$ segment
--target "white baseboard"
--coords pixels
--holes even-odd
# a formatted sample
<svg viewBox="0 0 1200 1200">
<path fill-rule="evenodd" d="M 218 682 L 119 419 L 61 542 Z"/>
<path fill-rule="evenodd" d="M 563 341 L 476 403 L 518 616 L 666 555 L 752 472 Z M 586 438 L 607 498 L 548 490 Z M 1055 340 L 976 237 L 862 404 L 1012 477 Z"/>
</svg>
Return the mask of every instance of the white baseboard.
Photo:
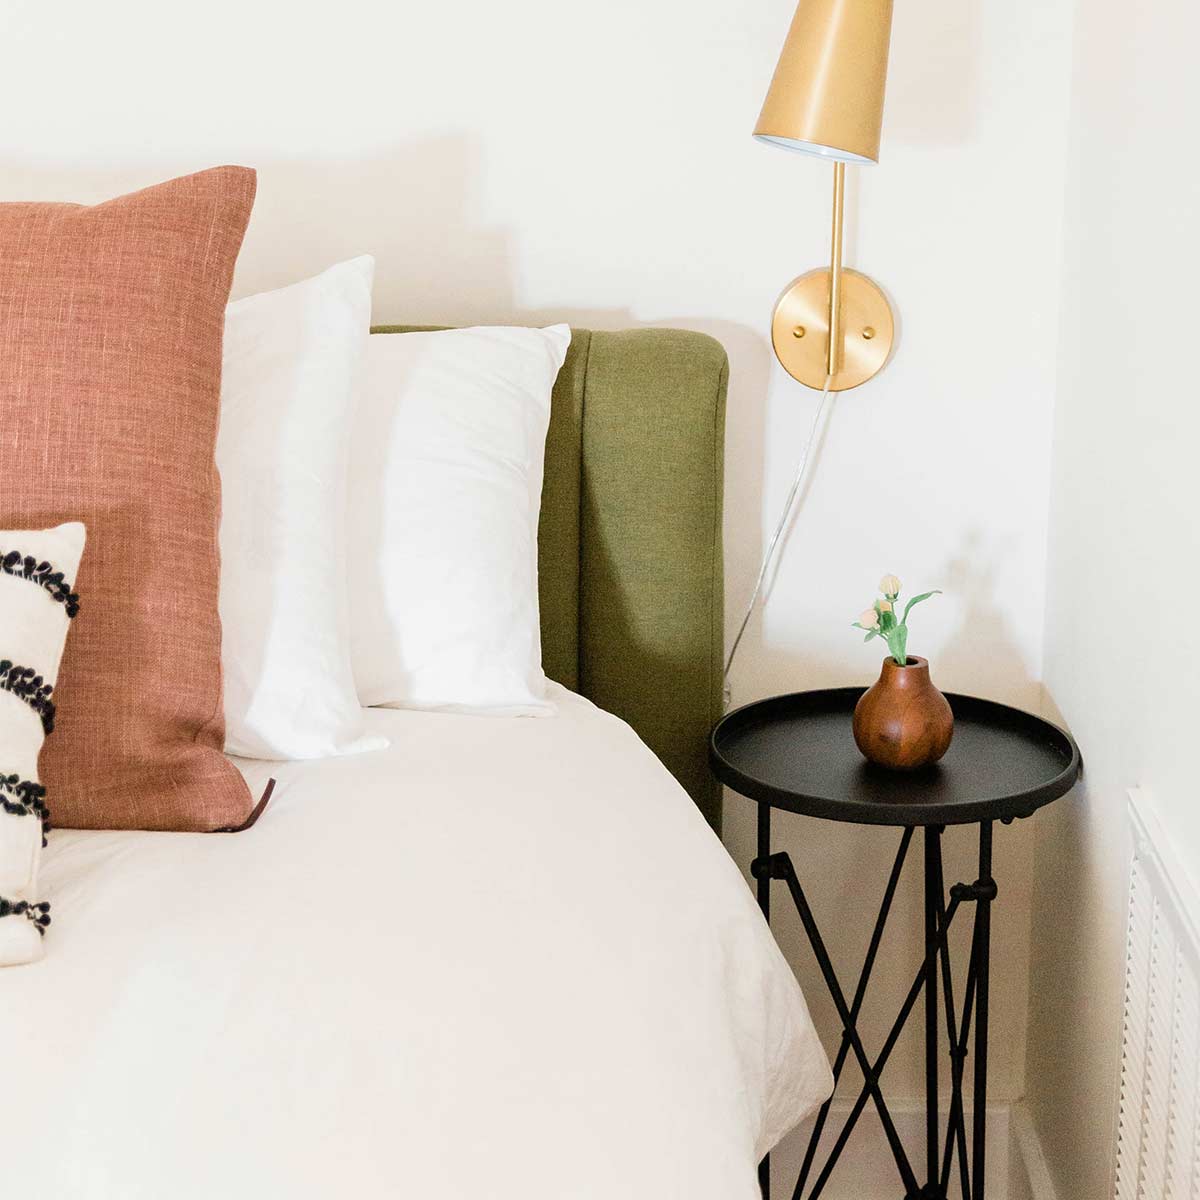
<svg viewBox="0 0 1200 1200">
<path fill-rule="evenodd" d="M 1026 1109 L 1020 1104 L 997 1103 L 988 1106 L 986 1193 L 990 1200 L 1056 1200 L 1036 1131 Z M 872 1106 L 865 1110 L 822 1195 L 828 1200 L 894 1200 L 900 1193 L 901 1181 L 879 1119 Z M 790 1197 L 808 1140 L 811 1122 L 806 1122 L 772 1153 L 772 1196 Z M 924 1108 L 917 1104 L 899 1104 L 888 1107 L 919 1178 L 924 1175 Z M 852 1104 L 839 1100 L 832 1106 L 816 1164 L 820 1166 L 843 1124 Z M 950 1190 L 951 1199 L 959 1197 L 956 1163 Z M 947 1117 L 942 1113 L 942 1131 Z"/>
<path fill-rule="evenodd" d="M 1022 1102 L 1012 1105 L 1010 1119 L 1010 1191 L 1008 1200 L 1057 1200 L 1057 1195 L 1046 1161 L 1039 1135 L 1028 1108 Z"/>
</svg>

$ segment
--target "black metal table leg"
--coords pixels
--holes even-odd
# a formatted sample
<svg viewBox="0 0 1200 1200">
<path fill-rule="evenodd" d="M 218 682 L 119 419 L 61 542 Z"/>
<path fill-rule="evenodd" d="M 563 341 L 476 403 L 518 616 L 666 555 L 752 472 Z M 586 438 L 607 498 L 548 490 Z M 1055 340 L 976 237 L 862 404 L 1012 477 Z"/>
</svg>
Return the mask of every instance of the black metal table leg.
<svg viewBox="0 0 1200 1200">
<path fill-rule="evenodd" d="M 757 837 L 757 860 L 765 862 L 770 856 L 771 828 L 771 806 L 765 802 L 758 805 Z M 769 922 L 770 912 L 770 877 L 764 873 L 757 878 L 757 898 L 760 909 Z"/>
<path fill-rule="evenodd" d="M 933 1196 L 939 1179 L 938 1141 L 939 1137 L 939 1073 L 938 1054 L 939 1050 L 937 981 L 938 977 L 938 957 L 934 948 L 937 940 L 942 892 L 937 870 L 940 859 L 941 828 L 928 825 L 924 831 L 924 862 L 925 954 L 932 965 L 925 981 L 926 1133 L 927 1144 L 926 1167 L 926 1191 Z"/>
<path fill-rule="evenodd" d="M 917 1196 L 919 1190 L 913 1170 L 881 1091 L 880 1080 L 883 1066 L 908 1016 L 931 966 L 930 957 L 926 957 L 879 1059 L 872 1063 L 867 1054 L 812 912 L 788 853 L 777 853 L 764 863 L 756 862 L 753 868 L 756 874 L 766 872 L 786 882 L 842 1026 L 864 1078 L 864 1086 L 856 1106 L 847 1122 L 847 1132 L 869 1098 L 873 1100 L 908 1197 Z M 814 1197 L 819 1194 L 844 1141 L 841 1137 L 813 1190 Z M 953 904 L 945 926 L 938 938 L 945 938 L 953 913 Z"/>
<path fill-rule="evenodd" d="M 992 877 L 992 822 L 987 821 L 980 824 L 978 891 L 972 954 L 975 964 L 976 983 L 975 1004 L 975 1042 L 972 1171 L 972 1200 L 984 1200 L 985 1174 L 989 978 L 990 940 L 990 905 L 996 893 L 996 886 Z"/>
<path fill-rule="evenodd" d="M 771 825 L 771 806 L 765 802 L 760 802 L 758 806 L 757 837 L 757 861 L 764 862 L 770 857 Z M 770 876 L 765 871 L 757 877 L 757 900 L 764 917 L 770 923 Z M 770 1200 L 770 1157 L 768 1153 L 761 1161 L 758 1167 L 758 1179 L 763 1200 Z"/>
<path fill-rule="evenodd" d="M 832 1070 L 836 1086 L 847 1058 L 853 1054 L 863 1074 L 863 1086 L 810 1191 L 807 1200 L 818 1200 L 867 1102 L 875 1103 L 905 1190 L 905 1200 L 946 1200 L 950 1173 L 957 1156 L 963 1200 L 984 1200 L 990 910 L 997 888 L 991 876 L 992 824 L 981 822 L 979 872 L 975 882 L 954 884 L 946 895 L 942 857 L 942 825 L 924 827 L 924 953 L 922 963 L 877 1058 L 869 1060 L 856 1026 L 913 830 L 906 828 L 889 879 L 852 1002 L 848 1004 L 788 853 L 770 853 L 770 806 L 762 805 L 759 812 L 758 855 L 752 866 L 760 907 L 769 919 L 769 886 L 772 878 L 786 882 L 844 1031 Z M 926 1136 L 926 1180 L 918 1184 L 880 1089 L 881 1074 L 923 990 L 925 1003 Z M 961 1019 L 956 1012 L 948 935 L 959 905 L 974 902 L 976 907 Z M 943 1143 L 939 1113 L 940 1005 L 944 1013 L 950 1061 L 951 1099 Z M 802 1200 L 830 1107 L 828 1100 L 818 1113 L 792 1198 Z M 968 1164 L 964 1095 L 964 1065 L 972 1033 L 975 1053 L 971 1158 Z M 770 1200 L 769 1155 L 759 1165 L 759 1185 L 765 1200 Z"/>
<path fill-rule="evenodd" d="M 913 833 L 912 826 L 904 830 L 890 874 L 862 968 L 851 1009 L 851 1016 L 856 1022 L 861 1010 L 878 951 L 890 912 Z M 811 1133 L 805 1155 L 793 1194 L 793 1200 L 802 1199 L 832 1102 L 832 1095 L 820 1108 Z M 849 1036 L 844 1030 L 832 1070 L 835 1088 L 839 1081 L 850 1047 Z"/>
<path fill-rule="evenodd" d="M 969 965 L 965 1007 L 960 1031 L 957 1016 L 948 944 L 943 941 L 941 949 L 941 970 L 943 986 L 943 1002 L 950 1062 L 951 1095 L 938 1195 L 947 1196 L 954 1157 L 958 1159 L 961 1200 L 970 1200 L 971 1195 L 962 1090 L 963 1071 L 974 991 L 973 967 Z M 937 898 L 937 914 L 939 922 L 945 922 L 944 877 L 940 837 L 937 844 L 935 893 Z"/>
</svg>

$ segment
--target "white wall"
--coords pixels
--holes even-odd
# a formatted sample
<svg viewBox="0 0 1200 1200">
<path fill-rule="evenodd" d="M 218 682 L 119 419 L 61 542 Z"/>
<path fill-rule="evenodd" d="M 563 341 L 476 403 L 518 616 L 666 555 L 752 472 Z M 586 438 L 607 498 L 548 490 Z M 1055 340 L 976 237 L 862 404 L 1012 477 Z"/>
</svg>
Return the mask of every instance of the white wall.
<svg viewBox="0 0 1200 1200">
<path fill-rule="evenodd" d="M 1029 1081 L 1030 1097 L 1062 1200 L 1096 1200 L 1110 1195 L 1128 864 L 1126 790 L 1135 785 L 1148 789 L 1184 860 L 1200 865 L 1200 809 L 1194 771 L 1197 715 L 1200 711 L 1200 625 L 1192 614 L 1200 588 L 1200 525 L 1197 520 L 1197 446 L 1200 442 L 1192 331 L 1200 266 L 1200 178 L 1193 145 L 1200 90 L 1193 52 L 1200 39 L 1200 10 L 1192 0 L 1144 0 L 1139 5 L 1079 4 L 1077 18 L 1063 276 L 1062 356 L 1056 419 L 1046 641 L 1046 686 L 1074 730 L 1085 755 L 1085 786 L 1049 813 L 1038 852 Z"/>
<path fill-rule="evenodd" d="M 793 0 L 610 0 L 605 6 L 545 0 L 475 3 L 225 0 L 182 6 L 155 0 L 8 0 L 0 20 L 6 50 L 0 130 L 0 195 L 91 200 L 222 160 L 259 166 L 260 196 L 238 275 L 238 293 L 285 283 L 361 250 L 377 254 L 376 318 L 397 321 L 567 320 L 599 327 L 671 324 L 714 333 L 732 356 L 727 493 L 730 625 L 747 599 L 764 538 L 785 490 L 816 400 L 775 367 L 766 334 L 774 298 L 792 276 L 819 264 L 827 251 L 829 168 L 753 143 L 749 135 L 793 8 Z M 874 383 L 839 400 L 764 618 L 755 620 L 736 671 L 735 702 L 776 691 L 872 679 L 881 656 L 847 628 L 885 570 L 948 594 L 917 611 L 911 648 L 931 658 L 939 684 L 1023 704 L 1036 703 L 1042 650 L 1044 564 L 1057 307 L 1048 269 L 1059 261 L 1069 0 L 1026 6 L 999 0 L 914 0 L 898 6 L 881 166 L 850 174 L 847 261 L 873 274 L 895 298 L 900 334 L 896 359 Z M 781 823 L 846 975 L 862 953 L 895 835 L 793 820 Z M 1003 829 L 999 839 L 995 1051 L 997 1096 L 1022 1091 L 1031 829 Z M 919 925 L 912 887 L 906 897 L 870 1013 L 895 1005 L 916 965 Z M 794 922 L 779 930 L 827 1032 L 834 1024 Z M 727 844 L 743 864 L 752 849 L 749 805 L 730 798 Z M 887 1074 L 898 1094 L 918 1095 L 916 1045 L 905 1043 Z M 965 839 L 952 835 L 953 862 L 968 876 Z"/>
</svg>

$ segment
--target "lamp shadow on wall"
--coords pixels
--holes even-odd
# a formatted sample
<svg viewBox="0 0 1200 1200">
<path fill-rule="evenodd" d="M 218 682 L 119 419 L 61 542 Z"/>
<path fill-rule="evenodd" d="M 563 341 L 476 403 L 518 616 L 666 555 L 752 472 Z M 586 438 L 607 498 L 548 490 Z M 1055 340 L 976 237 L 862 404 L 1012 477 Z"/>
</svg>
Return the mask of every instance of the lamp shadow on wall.
<svg viewBox="0 0 1200 1200">
<path fill-rule="evenodd" d="M 957 145 L 969 140 L 978 109 L 978 84 L 982 43 L 981 0 L 964 0 L 960 3 L 898 6 L 893 25 L 883 132 L 885 151 L 887 143 L 921 147 Z"/>
</svg>

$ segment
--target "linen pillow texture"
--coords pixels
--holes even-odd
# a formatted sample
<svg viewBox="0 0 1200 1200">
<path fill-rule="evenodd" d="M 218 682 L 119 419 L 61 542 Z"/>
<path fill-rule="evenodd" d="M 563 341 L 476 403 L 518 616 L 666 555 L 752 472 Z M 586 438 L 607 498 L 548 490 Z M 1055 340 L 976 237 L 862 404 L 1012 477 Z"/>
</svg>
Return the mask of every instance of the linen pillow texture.
<svg viewBox="0 0 1200 1200">
<path fill-rule="evenodd" d="M 0 966 L 16 965 L 41 958 L 44 931 L 50 920 L 48 903 L 38 900 L 38 866 L 48 820 L 46 791 L 39 782 L 38 757 L 45 737 L 55 728 L 55 685 L 67 631 L 80 606 L 74 586 L 85 541 L 85 527 L 77 521 L 46 530 L 0 532 Z"/>
<path fill-rule="evenodd" d="M 353 667 L 360 700 L 367 705 L 515 715 L 553 713 L 542 671 L 537 586 L 537 536 L 545 445 L 553 385 L 570 343 L 570 328 L 560 325 L 544 329 L 488 327 L 371 336 L 367 354 L 367 384 L 352 438 L 349 511 L 351 638 Z"/>
<path fill-rule="evenodd" d="M 350 416 L 361 387 L 369 333 L 374 259 L 366 255 L 333 267 L 313 279 L 231 303 L 226 311 L 221 416 L 216 455 L 222 481 L 220 606 L 227 752 L 262 759 L 305 759 L 383 748 L 386 739 L 366 736 L 351 667 L 345 535 Z"/>
<path fill-rule="evenodd" d="M 94 206 L 53 203 L 0 203 L 0 438 L 10 465 L 0 497 L 0 528 L 40 528 L 78 517 L 88 526 L 89 550 L 77 586 L 87 596 L 62 662 L 61 683 L 71 697 L 41 763 L 58 826 L 206 830 L 239 825 L 251 814 L 252 800 L 240 773 L 224 755 L 218 590 L 219 482 L 214 459 L 219 404 L 222 333 L 233 270 L 253 203 L 256 174 L 240 167 L 218 167 Z"/>
</svg>

